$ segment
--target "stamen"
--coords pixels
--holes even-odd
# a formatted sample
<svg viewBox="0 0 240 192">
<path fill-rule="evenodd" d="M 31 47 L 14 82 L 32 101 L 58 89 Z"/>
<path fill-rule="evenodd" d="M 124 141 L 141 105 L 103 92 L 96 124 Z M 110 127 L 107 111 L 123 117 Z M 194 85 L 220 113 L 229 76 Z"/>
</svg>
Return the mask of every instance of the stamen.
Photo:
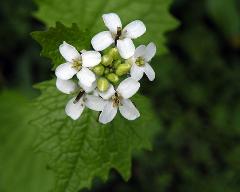
<svg viewBox="0 0 240 192">
<path fill-rule="evenodd" d="M 142 66 L 145 64 L 145 59 L 141 57 L 138 57 L 135 62 L 137 64 L 135 65 Z"/>
<path fill-rule="evenodd" d="M 121 95 L 116 92 L 114 96 L 112 96 L 113 106 L 113 107 L 117 107 L 121 105 L 121 101 L 122 99 Z"/>
<path fill-rule="evenodd" d="M 75 104 L 81 99 L 85 92 L 85 91 L 81 89 L 76 98 L 73 102 Z"/>
<path fill-rule="evenodd" d="M 122 33 L 122 31 L 121 27 L 117 27 L 117 33 L 115 39 L 115 47 L 117 44 L 117 39 L 118 41 Z"/>
<path fill-rule="evenodd" d="M 80 71 L 81 67 L 82 67 L 82 63 L 81 59 L 75 59 L 77 60 L 73 60 L 73 64 L 72 67 L 79 71 Z"/>
</svg>

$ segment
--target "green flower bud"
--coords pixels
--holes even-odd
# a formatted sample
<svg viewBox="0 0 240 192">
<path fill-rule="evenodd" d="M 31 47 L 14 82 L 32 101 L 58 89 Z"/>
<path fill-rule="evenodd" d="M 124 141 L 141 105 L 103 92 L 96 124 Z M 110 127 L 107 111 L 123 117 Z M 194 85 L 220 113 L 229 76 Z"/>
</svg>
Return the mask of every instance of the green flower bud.
<svg viewBox="0 0 240 192">
<path fill-rule="evenodd" d="M 104 73 L 105 75 L 106 73 L 106 75 L 110 73 L 110 72 L 109 68 L 105 68 Z"/>
<path fill-rule="evenodd" d="M 97 82 L 97 86 L 99 90 L 99 91 L 103 92 L 107 91 L 108 87 L 109 87 L 109 83 L 107 79 L 102 77 L 98 79 Z"/>
<path fill-rule="evenodd" d="M 122 63 L 124 64 L 120 64 L 117 68 L 115 72 L 118 76 L 121 76 L 128 73 L 130 71 L 131 65 L 132 64 L 126 63 Z"/>
<path fill-rule="evenodd" d="M 108 66 L 112 64 L 113 60 L 113 58 L 111 56 L 107 55 L 103 55 L 102 57 L 102 61 L 101 62 L 104 66 Z"/>
<path fill-rule="evenodd" d="M 103 65 L 98 65 L 94 67 L 93 70 L 94 73 L 99 76 L 103 75 L 105 69 Z"/>
<path fill-rule="evenodd" d="M 113 66 L 115 69 L 121 64 L 121 60 L 117 60 L 113 62 Z"/>
<path fill-rule="evenodd" d="M 118 60 L 119 58 L 119 54 L 117 48 L 111 48 L 108 52 L 107 54 L 113 58 L 113 60 Z"/>
<path fill-rule="evenodd" d="M 110 73 L 106 76 L 109 81 L 113 83 L 117 83 L 119 81 L 119 77 L 115 74 L 114 73 Z"/>
</svg>

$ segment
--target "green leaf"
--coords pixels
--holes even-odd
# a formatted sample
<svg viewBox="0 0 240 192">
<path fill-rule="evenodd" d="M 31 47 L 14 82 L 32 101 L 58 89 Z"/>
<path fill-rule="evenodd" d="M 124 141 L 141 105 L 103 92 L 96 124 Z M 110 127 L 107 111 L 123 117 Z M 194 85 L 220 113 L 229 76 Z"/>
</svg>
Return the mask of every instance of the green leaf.
<svg viewBox="0 0 240 192">
<path fill-rule="evenodd" d="M 32 112 L 32 108 L 28 108 L 27 99 L 19 93 L 7 91 L 0 93 L 0 112 L 1 110 L 0 121 L 1 125 L 0 132 L 0 189 L 1 192 L 11 192 L 15 191 L 20 192 L 48 192 L 53 184 L 53 175 L 46 168 L 46 161 L 45 156 L 34 153 L 32 146 L 36 136 L 37 131 L 27 124 L 28 119 Z"/>
<path fill-rule="evenodd" d="M 158 121 L 153 112 L 150 103 L 148 99 L 142 96 L 138 95 L 133 99 L 141 114 L 140 119 L 133 121 L 127 121 L 118 114 L 114 121 L 104 126 L 98 122 L 98 113 L 86 109 L 79 120 L 74 121 L 67 117 L 64 110 L 66 104 L 71 97 L 65 95 L 59 92 L 55 87 L 55 79 L 36 85 L 42 92 L 41 96 L 37 98 L 34 107 L 36 116 L 32 123 L 40 129 L 40 135 L 36 145 L 36 148 L 49 154 L 50 160 L 49 164 L 51 169 L 55 172 L 56 177 L 55 192 L 75 192 L 85 187 L 90 187 L 93 179 L 98 177 L 105 181 L 108 178 L 109 170 L 113 168 L 119 171 L 122 176 L 125 180 L 129 179 L 131 167 L 131 158 L 133 151 L 140 149 L 151 149 L 151 141 L 155 133 L 159 127 Z"/>
<path fill-rule="evenodd" d="M 55 27 L 52 27 L 48 30 L 43 32 L 39 31 L 35 32 L 32 33 L 32 37 L 37 41 L 39 42 L 42 47 L 42 50 L 41 55 L 48 58 L 52 60 L 54 67 L 52 68 L 56 68 L 59 65 L 65 62 L 59 51 L 59 45 L 60 45 L 65 41 L 70 44 L 74 46 L 80 51 L 84 49 L 88 49 L 90 45 L 90 41 L 89 36 L 87 31 L 81 31 L 76 24 L 74 24 L 70 27 L 66 27 L 62 24 L 58 22 L 57 22 Z"/>
<path fill-rule="evenodd" d="M 226 35 L 231 37 L 234 38 L 239 38 L 240 32 L 240 16 L 239 11 L 237 7 L 237 2 L 234 0 L 227 0 L 229 1 L 221 0 L 208 0 L 210 1 L 206 1 L 208 10 L 211 16 L 218 26 Z"/>
<path fill-rule="evenodd" d="M 164 33 L 176 27 L 178 22 L 170 15 L 169 10 L 172 0 L 130 0 L 113 1 L 107 0 L 90 0 L 92 1 L 84 0 L 73 0 L 66 2 L 61 1 L 63 0 L 51 0 L 51 4 L 48 0 L 35 0 L 39 8 L 35 15 L 38 19 L 42 21 L 49 27 L 54 26 L 57 21 L 62 23 L 67 26 L 71 26 L 74 22 L 83 29 L 88 29 L 90 34 L 93 35 L 105 29 L 101 16 L 102 14 L 110 12 L 115 12 L 120 15 L 122 21 L 124 25 L 128 24 L 131 21 L 138 19 L 142 20 L 146 25 L 147 29 L 147 33 L 142 37 L 137 39 L 137 43 L 149 43 L 149 41 L 154 41 L 157 45 L 159 54 L 163 54 L 167 51 L 165 45 L 166 40 L 164 36 Z"/>
</svg>

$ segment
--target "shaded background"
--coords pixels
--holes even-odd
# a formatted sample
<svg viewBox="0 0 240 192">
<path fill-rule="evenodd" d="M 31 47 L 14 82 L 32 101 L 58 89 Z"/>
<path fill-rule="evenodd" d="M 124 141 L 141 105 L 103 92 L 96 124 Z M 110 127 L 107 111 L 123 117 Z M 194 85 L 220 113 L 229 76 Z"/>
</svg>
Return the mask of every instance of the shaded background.
<svg viewBox="0 0 240 192">
<path fill-rule="evenodd" d="M 175 0 L 171 8 L 172 14 L 182 23 L 177 29 L 166 34 L 168 39 L 167 44 L 170 50 L 168 54 L 160 57 L 156 57 L 152 63 L 157 75 L 156 79 L 152 84 L 145 80 L 142 92 L 152 99 L 157 114 L 162 123 L 162 127 L 155 140 L 153 151 L 136 155 L 133 164 L 133 175 L 129 182 L 125 183 L 117 173 L 113 172 L 108 182 L 104 184 L 100 181 L 96 180 L 91 191 L 137 192 L 144 191 L 158 192 L 163 191 L 176 192 L 180 191 L 219 192 L 223 191 L 231 192 L 240 191 L 240 51 L 240 1 L 235 0 L 200 0 L 196 1 L 186 0 Z M 0 5 L 0 87 L 1 91 L 6 89 L 17 90 L 28 97 L 32 97 L 37 94 L 32 88 L 32 84 L 49 79 L 52 75 L 49 60 L 39 57 L 40 47 L 28 34 L 33 31 L 44 29 L 43 25 L 31 16 L 32 11 L 37 9 L 31 0 L 1 0 Z M 10 192 L 4 188 L 0 180 L 0 192 Z M 1 171 L 1 175 L 4 179 L 4 172 Z M 1 110 L 1 116 L 6 112 Z"/>
</svg>

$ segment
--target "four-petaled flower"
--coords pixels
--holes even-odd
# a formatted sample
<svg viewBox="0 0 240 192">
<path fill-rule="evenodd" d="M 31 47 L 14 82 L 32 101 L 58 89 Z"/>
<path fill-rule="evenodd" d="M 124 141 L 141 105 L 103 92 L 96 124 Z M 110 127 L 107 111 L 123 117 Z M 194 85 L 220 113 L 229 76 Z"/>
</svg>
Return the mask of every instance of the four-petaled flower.
<svg viewBox="0 0 240 192">
<path fill-rule="evenodd" d="M 145 73 L 149 80 L 152 81 L 155 79 L 155 73 L 151 66 L 150 67 L 149 63 L 154 56 L 156 52 L 156 47 L 154 43 L 149 43 L 147 46 L 147 47 L 144 45 L 140 45 L 140 46 L 136 48 L 134 55 L 131 59 L 132 63 L 132 65 L 130 73 L 132 78 L 138 81 L 142 78 L 144 73 Z"/>
<path fill-rule="evenodd" d="M 87 94 L 95 89 L 93 85 L 92 90 L 88 90 L 88 92 L 81 90 L 81 88 L 75 83 L 71 80 L 64 80 L 57 78 L 56 85 L 58 89 L 62 92 L 66 94 L 70 94 L 74 92 L 79 91 L 79 92 L 78 96 L 71 99 L 67 104 L 65 108 L 65 110 L 66 114 L 74 120 L 77 120 L 81 115 L 85 107 L 95 111 L 102 111 L 104 107 L 105 103 L 105 102 L 101 97 L 93 95 Z"/>
<path fill-rule="evenodd" d="M 88 68 L 93 67 L 97 65 L 101 62 L 101 55 L 99 52 L 95 51 L 82 51 L 81 55 L 76 49 L 76 48 L 69 44 L 65 42 L 63 42 L 63 44 L 59 46 L 59 51 L 66 61 L 66 63 L 59 65 L 56 69 L 55 73 L 58 79 L 67 80 L 71 79 L 76 73 L 78 79 L 79 79 L 80 83 L 87 87 L 91 87 L 93 82 L 96 80 L 95 74 Z"/>
<path fill-rule="evenodd" d="M 102 18 L 106 26 L 109 30 L 110 31 L 104 31 L 99 33 L 93 37 L 91 42 L 93 47 L 96 51 L 101 51 L 105 49 L 114 43 L 117 46 L 119 53 L 123 59 L 127 59 L 134 55 L 135 47 L 131 39 L 135 39 L 139 37 L 145 33 L 146 29 L 146 28 L 143 22 L 139 20 L 136 20 L 130 23 L 122 29 L 122 24 L 120 19 L 118 15 L 114 13 L 109 13 L 107 14 L 103 14 Z"/>
<path fill-rule="evenodd" d="M 91 95 L 84 93 L 83 94 L 79 100 L 76 100 L 76 98 L 72 98 L 67 104 L 65 110 L 66 114 L 74 120 L 76 120 L 80 117 L 82 113 L 85 108 L 86 107 L 92 110 L 97 111 L 102 111 L 105 103 L 103 99 L 97 96 Z"/>
<path fill-rule="evenodd" d="M 99 122 L 103 123 L 104 124 L 108 123 L 112 121 L 116 115 L 119 108 L 119 110 L 122 116 L 129 120 L 134 120 L 140 116 L 139 112 L 129 98 L 133 96 L 139 89 L 140 85 L 140 83 L 131 78 L 127 78 L 120 83 L 118 87 L 115 92 L 114 86 L 113 88 L 112 84 L 107 91 L 103 93 L 99 93 L 102 98 L 106 100 L 105 102 L 106 102 L 104 107 L 99 117 Z"/>
</svg>

